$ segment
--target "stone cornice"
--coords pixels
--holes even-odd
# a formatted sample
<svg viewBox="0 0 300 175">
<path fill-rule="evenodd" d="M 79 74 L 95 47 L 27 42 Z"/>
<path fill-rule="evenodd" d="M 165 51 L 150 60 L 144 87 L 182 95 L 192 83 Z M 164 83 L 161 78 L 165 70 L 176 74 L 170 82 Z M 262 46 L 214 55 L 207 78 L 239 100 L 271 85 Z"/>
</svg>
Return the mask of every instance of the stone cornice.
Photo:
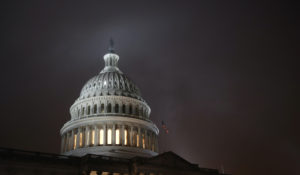
<svg viewBox="0 0 300 175">
<path fill-rule="evenodd" d="M 121 101 L 123 103 L 124 103 L 141 104 L 147 107 L 149 111 L 150 114 L 151 110 L 147 103 L 144 102 L 136 99 L 134 98 L 127 97 L 123 96 L 117 96 L 111 95 L 109 96 L 104 96 L 92 97 L 80 100 L 76 100 L 72 106 L 70 108 L 70 112 L 72 111 L 74 107 L 83 103 L 92 103 L 92 104 L 96 101 L 106 101 L 110 100 Z"/>
<path fill-rule="evenodd" d="M 117 124 L 119 123 L 122 124 L 128 123 L 128 125 L 135 126 L 143 128 L 145 128 L 145 127 L 151 130 L 157 134 L 158 136 L 159 131 L 156 125 L 153 123 L 152 122 L 139 119 L 132 118 L 119 116 L 110 116 L 108 117 L 92 117 L 75 120 L 72 121 L 72 120 L 64 124 L 64 125 L 60 131 L 61 135 L 67 131 L 83 126 L 92 125 L 98 125 L 106 123 Z"/>
</svg>

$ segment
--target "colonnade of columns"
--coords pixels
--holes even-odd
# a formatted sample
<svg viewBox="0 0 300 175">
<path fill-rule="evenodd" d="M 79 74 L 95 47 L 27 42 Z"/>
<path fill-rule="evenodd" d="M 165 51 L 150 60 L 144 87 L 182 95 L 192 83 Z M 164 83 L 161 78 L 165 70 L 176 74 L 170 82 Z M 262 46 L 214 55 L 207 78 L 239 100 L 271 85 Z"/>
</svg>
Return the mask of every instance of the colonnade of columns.
<svg viewBox="0 0 300 175">
<path fill-rule="evenodd" d="M 116 124 L 103 124 L 101 125 L 90 125 L 74 129 L 67 132 L 62 135 L 61 152 L 66 152 L 80 148 L 98 146 L 125 146 L 136 147 L 150 150 L 158 153 L 158 148 L 157 135 L 153 131 L 145 129 L 141 127 L 132 126 Z"/>
</svg>

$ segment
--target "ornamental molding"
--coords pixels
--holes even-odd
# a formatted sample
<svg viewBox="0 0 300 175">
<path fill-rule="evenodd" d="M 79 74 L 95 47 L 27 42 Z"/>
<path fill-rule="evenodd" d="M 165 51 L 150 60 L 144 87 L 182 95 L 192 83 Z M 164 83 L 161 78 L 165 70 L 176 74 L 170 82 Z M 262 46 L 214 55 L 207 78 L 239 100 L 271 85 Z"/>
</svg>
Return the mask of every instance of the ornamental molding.
<svg viewBox="0 0 300 175">
<path fill-rule="evenodd" d="M 88 104 L 92 105 L 97 104 L 99 104 L 99 101 L 104 101 L 104 104 L 106 104 L 110 102 L 113 103 L 115 103 L 115 101 L 119 101 L 121 103 L 126 105 L 130 103 L 134 105 L 141 105 L 146 106 L 149 111 L 150 114 L 151 110 L 147 103 L 133 98 L 122 96 L 116 96 L 112 95 L 110 96 L 104 96 L 92 97 L 80 100 L 75 101 L 73 105 L 70 108 L 70 114 L 76 107 L 81 106 L 79 107 L 85 106 Z"/>
<path fill-rule="evenodd" d="M 153 131 L 157 136 L 159 134 L 159 130 L 155 124 L 149 121 L 142 120 L 138 119 L 125 117 L 117 116 L 110 116 L 108 117 L 93 117 L 75 120 L 72 121 L 72 120 L 64 124 L 64 125 L 60 131 L 61 136 L 62 135 L 67 132 L 74 129 L 90 125 L 105 125 L 103 124 L 110 125 L 117 124 L 121 125 L 125 125 L 127 124 L 128 126 L 139 127 L 144 129 L 146 128 Z"/>
</svg>

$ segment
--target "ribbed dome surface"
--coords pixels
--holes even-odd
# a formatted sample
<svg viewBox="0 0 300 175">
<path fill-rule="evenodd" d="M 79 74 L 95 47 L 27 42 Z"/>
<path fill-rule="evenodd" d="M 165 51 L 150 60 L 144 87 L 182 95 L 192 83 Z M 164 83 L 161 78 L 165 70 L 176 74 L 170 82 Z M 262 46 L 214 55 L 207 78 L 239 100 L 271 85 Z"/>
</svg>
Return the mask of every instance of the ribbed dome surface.
<svg viewBox="0 0 300 175">
<path fill-rule="evenodd" d="M 96 96 L 103 96 L 110 95 L 125 96 L 132 97 L 137 99 L 142 100 L 139 89 L 138 88 L 129 78 L 119 71 L 105 72 L 101 72 L 99 75 L 95 76 L 88 81 L 84 86 L 81 91 L 79 99 L 81 99 Z"/>
<path fill-rule="evenodd" d="M 112 53 L 109 53 L 105 55 L 104 54 L 105 66 L 100 73 L 89 80 L 84 86 L 81 91 L 79 99 L 90 98 L 88 97 L 105 96 L 109 95 L 124 96 L 131 97 L 139 100 L 144 101 L 141 97 L 140 92 L 137 86 L 126 76 L 121 72 L 117 66 L 118 61 L 120 57 L 116 54 Z"/>
</svg>

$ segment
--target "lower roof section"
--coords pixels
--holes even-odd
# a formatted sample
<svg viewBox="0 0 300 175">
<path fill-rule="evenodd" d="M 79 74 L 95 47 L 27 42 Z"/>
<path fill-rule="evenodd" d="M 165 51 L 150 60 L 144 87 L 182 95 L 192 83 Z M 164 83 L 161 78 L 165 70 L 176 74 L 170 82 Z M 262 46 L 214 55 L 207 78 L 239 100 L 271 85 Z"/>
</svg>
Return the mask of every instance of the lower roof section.
<svg viewBox="0 0 300 175">
<path fill-rule="evenodd" d="M 87 154 L 100 155 L 112 157 L 126 158 L 141 157 L 152 157 L 157 155 L 159 154 L 155 152 L 150 150 L 139 148 L 134 147 L 116 146 L 97 146 L 93 147 L 86 147 L 73 150 L 66 152 L 63 153 L 63 155 L 69 155 L 81 157 L 85 156 Z"/>
<path fill-rule="evenodd" d="M 93 155 L 89 154 L 82 157 L 68 156 L 56 154 L 43 153 L 4 148 L 0 148 L 0 175 L 23 174 L 41 174 L 45 175 L 50 174 L 61 175 L 65 174 L 70 175 L 96 175 L 112 174 L 119 175 L 145 175 L 147 174 L 156 175 L 217 175 L 221 174 L 215 169 L 200 168 L 198 165 L 190 163 L 179 156 L 172 152 L 166 152 L 153 157 L 146 158 L 144 157 L 136 157 L 128 159 L 124 158 L 119 158 L 101 155 Z"/>
</svg>

